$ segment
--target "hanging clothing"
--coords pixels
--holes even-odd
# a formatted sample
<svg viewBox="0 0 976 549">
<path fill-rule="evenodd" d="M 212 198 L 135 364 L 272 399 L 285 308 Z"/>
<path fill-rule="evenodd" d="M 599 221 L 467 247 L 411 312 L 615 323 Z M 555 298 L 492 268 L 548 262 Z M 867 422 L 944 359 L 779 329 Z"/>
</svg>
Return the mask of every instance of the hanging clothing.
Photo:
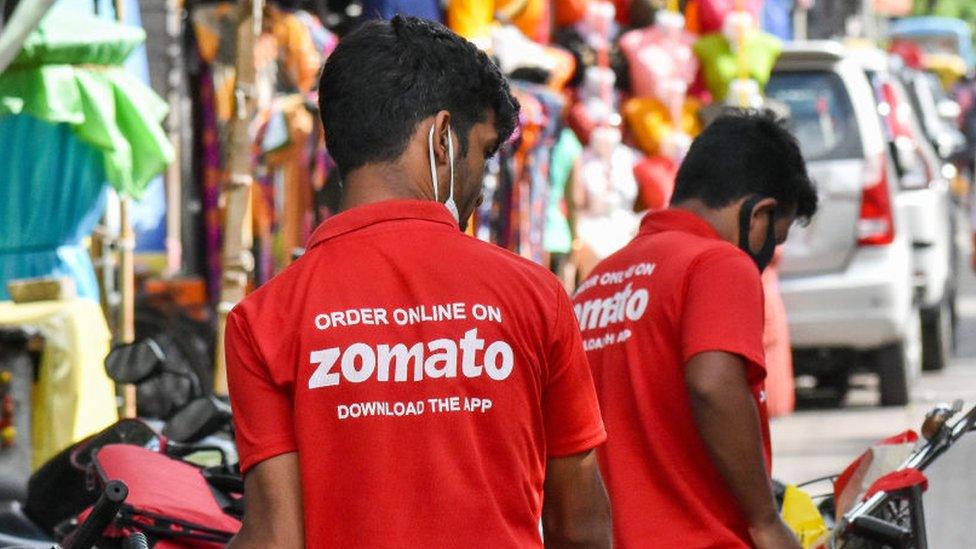
<svg viewBox="0 0 976 549">
<path fill-rule="evenodd" d="M 761 29 L 785 41 L 789 41 L 793 39 L 793 35 L 792 12 L 795 4 L 794 0 L 764 0 L 762 8 Z"/>
<path fill-rule="evenodd" d="M 392 19 L 395 15 L 411 16 L 439 22 L 444 21 L 439 0 L 364 0 L 362 4 L 364 17 L 373 18 L 378 18 L 386 20 Z"/>
<path fill-rule="evenodd" d="M 448 4 L 446 17 L 447 26 L 463 37 L 478 44 L 490 43 L 491 28 L 496 22 L 496 13 L 511 13 L 510 22 L 514 25 L 528 38 L 540 44 L 547 44 L 550 40 L 550 19 L 548 2 L 544 0 L 452 0 Z"/>
<path fill-rule="evenodd" d="M 105 210 L 107 198 L 102 153 L 77 139 L 68 124 L 51 124 L 29 116 L 19 115 L 0 117 L 0 164 L 3 171 L 3 182 L 0 186 L 0 301 L 10 299 L 6 286 L 9 280 L 44 276 L 67 277 L 73 279 L 79 296 L 98 301 L 99 289 L 90 256 L 83 241 L 94 229 Z"/>
<path fill-rule="evenodd" d="M 701 64 L 705 84 L 716 101 L 724 101 L 729 91 L 729 84 L 739 76 L 738 54 L 723 34 L 713 34 L 701 38 L 694 46 L 694 51 Z M 775 36 L 762 32 L 753 32 L 748 35 L 744 42 L 748 77 L 759 83 L 761 89 L 768 81 L 775 63 L 782 49 L 782 44 Z"/>
<path fill-rule="evenodd" d="M 335 46 L 335 37 L 307 12 L 285 10 L 269 4 L 263 31 L 255 42 L 257 112 L 251 130 L 258 138 L 252 149 L 256 178 L 251 192 L 256 269 L 255 283 L 265 282 L 290 263 L 291 253 L 303 243 L 311 229 L 312 186 L 310 172 L 315 149 L 325 149 L 320 133 L 311 134 L 315 126 L 305 105 L 317 80 L 322 60 Z M 233 28 L 234 4 L 224 2 L 195 8 L 192 15 L 202 68 L 199 73 L 197 123 L 201 129 L 200 156 L 208 270 L 208 290 L 213 297 L 219 289 L 221 262 L 221 214 L 218 201 L 226 173 L 223 165 L 233 104 L 234 68 L 234 40 L 227 37 L 226 29 Z"/>
<path fill-rule="evenodd" d="M 573 237 L 567 214 L 568 209 L 566 191 L 575 166 L 582 154 L 583 147 L 579 140 L 571 129 L 566 128 L 561 131 L 558 139 L 551 153 L 549 170 L 550 176 L 550 190 L 546 214 L 544 238 L 544 247 L 547 252 L 569 254 L 572 250 L 572 243 Z"/>
<path fill-rule="evenodd" d="M 640 217 L 632 211 L 637 195 L 637 184 L 633 172 L 636 161 L 636 152 L 625 145 L 616 145 L 608 162 L 589 149 L 583 155 L 580 181 L 586 197 L 583 207 L 577 208 L 577 227 L 579 240 L 590 249 L 598 259 L 603 259 L 623 247 L 637 232 Z"/>
</svg>

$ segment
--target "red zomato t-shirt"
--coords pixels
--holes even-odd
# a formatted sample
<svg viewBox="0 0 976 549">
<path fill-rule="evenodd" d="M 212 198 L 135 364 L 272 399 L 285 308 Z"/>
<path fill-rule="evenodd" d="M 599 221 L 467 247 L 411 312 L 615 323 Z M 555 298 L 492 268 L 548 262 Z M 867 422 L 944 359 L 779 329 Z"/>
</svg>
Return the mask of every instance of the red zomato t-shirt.
<svg viewBox="0 0 976 549">
<path fill-rule="evenodd" d="M 747 526 L 732 493 L 711 460 L 694 421 L 685 382 L 685 364 L 695 355 L 709 351 L 724 351 L 742 356 L 748 364 L 748 378 L 761 415 L 767 464 L 771 461 L 763 381 L 763 295 L 759 272 L 752 260 L 736 247 L 720 239 L 708 223 L 688 211 L 670 210 L 646 215 L 638 234 L 625 248 L 603 261 L 577 290 L 575 304 L 608 433 L 608 441 L 598 451 L 601 469 L 611 497 L 615 540 L 618 547 L 691 548 L 720 548 L 750 546 Z"/>
<path fill-rule="evenodd" d="M 281 453 L 299 452 L 307 545 L 314 547 L 541 547 L 539 529 L 546 459 L 587 451 L 604 441 L 605 433 L 571 303 L 556 278 L 544 269 L 499 248 L 464 235 L 443 205 L 427 201 L 389 201 L 351 209 L 330 219 L 317 229 L 304 256 L 233 309 L 228 320 L 226 342 L 229 383 L 242 470 Z"/>
</svg>

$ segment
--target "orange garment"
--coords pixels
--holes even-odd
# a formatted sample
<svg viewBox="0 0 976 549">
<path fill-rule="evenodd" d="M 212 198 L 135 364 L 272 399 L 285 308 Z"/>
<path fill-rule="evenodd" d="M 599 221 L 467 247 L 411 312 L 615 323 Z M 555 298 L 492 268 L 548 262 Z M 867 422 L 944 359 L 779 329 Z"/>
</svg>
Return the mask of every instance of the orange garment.
<svg viewBox="0 0 976 549">
<path fill-rule="evenodd" d="M 309 92 L 316 83 L 322 61 L 321 57 L 315 46 L 308 29 L 296 15 L 279 9 L 273 5 L 266 7 L 265 24 L 273 35 L 277 43 L 284 66 L 292 82 L 303 92 Z"/>
<path fill-rule="evenodd" d="M 268 170 L 281 170 L 282 180 L 281 195 L 276 196 L 275 200 L 281 212 L 276 238 L 275 255 L 275 270 L 280 270 L 290 264 L 292 251 L 305 243 L 311 229 L 309 215 L 312 209 L 312 192 L 311 173 L 308 167 L 308 142 L 314 127 L 312 116 L 304 106 L 302 96 L 296 94 L 280 100 L 279 107 L 286 117 L 289 131 L 289 144 L 285 147 L 267 154 L 266 165 Z"/>
<path fill-rule="evenodd" d="M 554 14 L 557 27 L 573 25 L 583 20 L 590 0 L 560 0 L 555 3 Z"/>
<path fill-rule="evenodd" d="M 548 84 L 549 89 L 558 92 L 565 90 L 576 71 L 576 61 L 572 54 L 567 51 L 557 47 L 545 47 L 545 55 L 555 62 L 555 66 L 551 73 Z"/>
<path fill-rule="evenodd" d="M 698 0 L 689 0 L 685 10 L 686 30 L 694 34 L 701 34 L 701 27 L 699 11 Z"/>
<path fill-rule="evenodd" d="M 652 156 L 660 154 L 660 146 L 665 137 L 674 130 L 671 115 L 665 105 L 656 99 L 635 97 L 625 101 L 623 108 L 623 113 L 627 126 L 641 150 L 647 155 Z M 695 138 L 702 130 L 698 116 L 701 106 L 697 100 L 689 97 L 685 101 L 682 110 L 680 131 Z"/>
<path fill-rule="evenodd" d="M 483 41 L 489 38 L 491 26 L 495 23 L 497 13 L 509 15 L 510 22 L 529 38 L 537 42 L 544 44 L 549 42 L 549 24 L 550 16 L 548 3 L 544 0 L 451 0 L 447 9 L 447 26 L 464 38 L 474 41 Z"/>
<path fill-rule="evenodd" d="M 766 387 L 768 412 L 770 417 L 782 416 L 792 413 L 795 407 L 795 388 L 793 374 L 792 354 L 786 310 L 779 289 L 778 266 L 781 252 L 777 251 L 775 258 L 769 267 L 763 272 L 762 279 L 765 296 L 765 320 L 763 340 L 765 352 L 767 377 L 765 381 Z"/>
</svg>

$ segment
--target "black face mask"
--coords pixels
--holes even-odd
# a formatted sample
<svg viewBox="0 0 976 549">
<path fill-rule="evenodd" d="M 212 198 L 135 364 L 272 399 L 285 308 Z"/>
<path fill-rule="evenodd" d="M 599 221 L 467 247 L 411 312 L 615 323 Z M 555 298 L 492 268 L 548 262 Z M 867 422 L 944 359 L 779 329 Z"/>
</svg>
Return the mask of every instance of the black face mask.
<svg viewBox="0 0 976 549">
<path fill-rule="evenodd" d="M 762 197 L 754 196 L 745 201 L 740 209 L 739 224 L 739 247 L 751 257 L 761 272 L 769 265 L 773 258 L 776 246 L 776 238 L 774 228 L 774 214 L 770 212 L 766 237 L 762 247 L 758 253 L 754 253 L 750 248 L 749 239 L 752 213 L 757 203 L 763 199 Z"/>
</svg>

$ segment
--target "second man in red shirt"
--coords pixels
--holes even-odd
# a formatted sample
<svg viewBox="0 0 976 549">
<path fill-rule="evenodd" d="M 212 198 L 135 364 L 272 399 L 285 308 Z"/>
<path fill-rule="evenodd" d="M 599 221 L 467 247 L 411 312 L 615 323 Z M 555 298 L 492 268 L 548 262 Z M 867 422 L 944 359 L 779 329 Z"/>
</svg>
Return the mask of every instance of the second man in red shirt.
<svg viewBox="0 0 976 549">
<path fill-rule="evenodd" d="M 613 528 L 616 546 L 687 549 L 748 547 L 793 549 L 800 546 L 779 517 L 771 489 L 769 434 L 764 394 L 763 295 L 760 274 L 796 219 L 808 219 L 815 213 L 817 199 L 795 139 L 768 115 L 739 111 L 719 118 L 694 142 L 679 171 L 671 209 L 646 215 L 637 236 L 622 250 L 603 261 L 579 287 L 574 301 L 609 437 L 598 453 L 614 512 Z"/>
</svg>

